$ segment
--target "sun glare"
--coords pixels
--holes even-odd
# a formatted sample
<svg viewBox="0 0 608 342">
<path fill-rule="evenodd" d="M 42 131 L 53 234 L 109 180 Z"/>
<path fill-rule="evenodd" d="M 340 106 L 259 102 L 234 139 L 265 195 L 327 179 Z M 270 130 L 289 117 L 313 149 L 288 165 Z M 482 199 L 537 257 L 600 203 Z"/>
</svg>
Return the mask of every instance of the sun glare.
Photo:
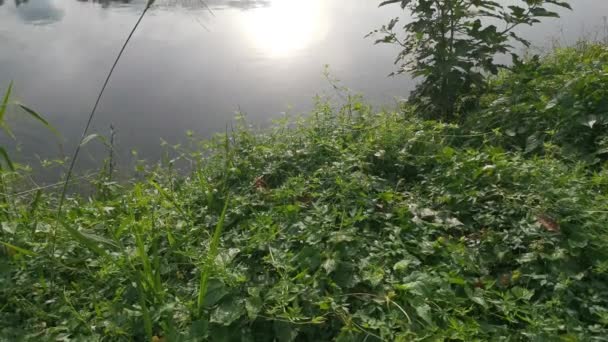
<svg viewBox="0 0 608 342">
<path fill-rule="evenodd" d="M 270 57 L 286 57 L 297 51 L 305 48 L 316 42 L 321 40 L 326 36 L 328 24 L 323 0 L 273 0 L 270 6 L 248 11 L 244 14 L 244 29 L 254 47 Z"/>
</svg>

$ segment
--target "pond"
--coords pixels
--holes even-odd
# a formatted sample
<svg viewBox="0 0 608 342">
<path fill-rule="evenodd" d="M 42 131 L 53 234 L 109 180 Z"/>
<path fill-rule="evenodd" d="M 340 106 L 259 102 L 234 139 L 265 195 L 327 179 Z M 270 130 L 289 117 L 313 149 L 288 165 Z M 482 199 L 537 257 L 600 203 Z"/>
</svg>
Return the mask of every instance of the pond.
<svg viewBox="0 0 608 342">
<path fill-rule="evenodd" d="M 201 0 L 160 0 L 144 20 L 119 64 L 99 108 L 92 131 L 107 135 L 111 124 L 116 128 L 116 147 L 124 160 L 136 149 L 140 157 L 158 159 L 161 138 L 171 143 L 183 141 L 187 130 L 204 137 L 223 130 L 238 110 L 244 113 L 251 124 L 263 126 L 287 113 L 298 114 L 311 109 L 315 95 L 336 96 L 323 74 L 326 63 L 332 75 L 354 91 L 362 93 L 375 105 L 390 104 L 406 95 L 415 82 L 405 76 L 391 78 L 386 76 L 393 70 L 394 46 L 373 46 L 373 39 L 364 39 L 365 35 L 398 14 L 395 7 L 377 8 L 379 0 L 207 0 L 204 6 Z M 19 159 L 26 161 L 69 154 L 79 136 L 101 84 L 121 44 L 145 5 L 145 1 L 9 0 L 0 0 L 0 89 L 5 90 L 11 80 L 15 81 L 15 97 L 44 114 L 62 134 L 63 144 L 51 134 L 28 122 L 14 122 L 19 146 Z M 549 19 L 532 29 L 521 30 L 538 48 L 547 48 L 556 43 L 569 44 L 586 35 L 604 34 L 608 3 L 604 0 L 578 0 L 573 2 L 573 12 L 563 11 L 561 19 Z M 80 165 L 96 165 L 103 156 L 99 156 L 100 146 L 89 146 Z"/>
</svg>

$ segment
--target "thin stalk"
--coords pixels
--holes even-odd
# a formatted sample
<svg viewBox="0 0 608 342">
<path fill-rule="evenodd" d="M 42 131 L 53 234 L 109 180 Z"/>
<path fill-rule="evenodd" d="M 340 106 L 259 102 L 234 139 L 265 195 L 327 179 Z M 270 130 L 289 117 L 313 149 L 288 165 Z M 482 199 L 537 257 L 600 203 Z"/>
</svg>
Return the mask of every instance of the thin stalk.
<svg viewBox="0 0 608 342">
<path fill-rule="evenodd" d="M 110 147 L 109 156 L 108 173 L 107 178 L 108 176 L 108 182 L 112 182 L 112 175 L 114 168 L 114 152 L 115 136 L 116 132 L 113 125 L 110 125 Z"/>
<path fill-rule="evenodd" d="M 54 260 L 56 246 L 57 228 L 58 222 L 61 222 L 63 213 L 63 207 L 67 192 L 68 185 L 70 180 L 83 142 L 86 137 L 102 97 L 113 73 L 117 65 L 132 37 L 139 26 L 145 15 L 154 3 L 156 0 L 148 0 L 147 4 L 122 46 L 106 78 L 98 95 L 95 103 L 89 116 L 81 137 L 78 144 L 75 149 L 66 176 L 63 186 L 57 210 L 57 223 L 54 227 L 51 239 L 51 258 Z M 52 285 L 54 282 L 54 267 L 52 273 Z"/>
<path fill-rule="evenodd" d="M 155 0 L 150 0 L 145 8 L 125 41 L 110 70 L 99 93 L 93 108 L 89 116 L 88 120 L 82 133 L 82 135 L 78 145 L 77 145 L 70 163 L 62 191 L 58 209 L 58 214 L 61 214 L 62 206 L 64 202 L 69 182 L 78 156 L 83 142 L 86 137 L 91 124 L 99 104 L 111 77 L 122 55 L 131 39 L 145 15 L 152 5 Z"/>
</svg>

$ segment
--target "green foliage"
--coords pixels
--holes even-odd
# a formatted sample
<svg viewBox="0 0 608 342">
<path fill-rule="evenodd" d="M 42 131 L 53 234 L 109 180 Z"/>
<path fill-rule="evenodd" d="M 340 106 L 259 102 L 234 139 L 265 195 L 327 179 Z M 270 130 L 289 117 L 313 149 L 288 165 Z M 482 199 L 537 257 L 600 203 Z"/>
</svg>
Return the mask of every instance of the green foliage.
<svg viewBox="0 0 608 342">
<path fill-rule="evenodd" d="M 408 9 L 413 19 L 402 27 L 405 35 L 396 30 L 400 18 L 392 19 L 389 24 L 369 34 L 381 34 L 376 43 L 396 44 L 402 48 L 395 61 L 399 66 L 397 73 L 409 72 L 415 77 L 423 78 L 411 95 L 411 102 L 417 105 L 421 114 L 427 118 L 454 121 L 460 107 L 467 107 L 471 96 L 485 88 L 486 84 L 485 75 L 497 73 L 501 66 L 494 62 L 496 55 L 512 52 L 513 48 L 511 41 L 515 40 L 527 46 L 528 42 L 513 31 L 517 26 L 538 24 L 540 17 L 558 17 L 557 13 L 547 9 L 547 5 L 570 8 L 566 1 L 552 0 L 523 0 L 511 1 L 509 6 L 490 0 L 390 0 L 381 2 L 380 6 L 399 4 L 402 9 Z"/>
<path fill-rule="evenodd" d="M 0 336 L 8 340 L 81 340 L 124 341 L 166 337 L 166 341 L 265 341 L 556 340 L 600 340 L 608 334 L 608 231 L 608 172 L 603 168 L 591 174 L 586 168 L 550 157 L 536 158 L 483 143 L 456 125 L 404 118 L 403 113 L 388 112 L 374 113 L 368 105 L 356 99 L 338 110 L 320 101 L 310 117 L 280 122 L 269 132 L 252 133 L 243 118 L 231 134 L 198 144 L 193 151 L 180 151 L 178 156 L 195 166 L 187 176 L 177 176 L 168 165 L 148 170 L 143 180 L 111 189 L 100 199 L 71 197 L 66 200 L 63 229 L 58 229 L 55 259 L 48 255 L 49 236 L 56 217 L 57 193 L 40 192 L 31 198 L 12 196 L 10 213 L 0 213 L 3 254 L 0 259 Z M 49 287 L 50 268 L 56 272 L 53 288 Z"/>
<path fill-rule="evenodd" d="M 530 153 L 548 153 L 574 160 L 583 160 L 590 164 L 596 164 L 608 160 L 608 48 L 604 45 L 582 44 L 577 47 L 560 49 L 543 58 L 535 58 L 516 65 L 511 71 L 505 72 L 491 80 L 488 91 L 483 97 L 481 103 L 482 110 L 472 115 L 465 126 L 481 131 L 498 130 L 502 133 L 495 142 L 509 149 L 521 150 Z"/>
</svg>

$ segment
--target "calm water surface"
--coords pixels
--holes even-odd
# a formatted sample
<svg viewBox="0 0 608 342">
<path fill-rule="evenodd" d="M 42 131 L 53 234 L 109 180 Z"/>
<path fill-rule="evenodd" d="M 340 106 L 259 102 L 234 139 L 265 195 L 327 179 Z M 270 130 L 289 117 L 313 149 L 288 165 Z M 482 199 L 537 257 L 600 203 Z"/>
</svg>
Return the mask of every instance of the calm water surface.
<svg viewBox="0 0 608 342">
<path fill-rule="evenodd" d="M 144 20 L 122 59 L 107 90 L 97 114 L 92 132 L 107 134 L 111 123 L 117 128 L 117 147 L 124 160 L 134 148 L 145 158 L 158 158 L 161 138 L 171 143 L 182 141 L 188 129 L 203 136 L 222 131 L 238 109 L 246 113 L 250 122 L 264 126 L 287 112 L 297 114 L 312 108 L 313 96 L 333 93 L 323 75 L 324 64 L 329 64 L 333 75 L 355 91 L 363 93 L 374 104 L 389 104 L 407 95 L 414 83 L 406 77 L 390 78 L 385 76 L 393 70 L 394 47 L 373 45 L 373 40 L 363 38 L 365 34 L 397 15 L 396 8 L 377 8 L 378 0 L 206 0 L 211 12 L 197 0 L 165 0 L 158 3 Z M 15 82 L 15 96 L 44 114 L 63 135 L 65 151 L 70 151 L 78 137 L 102 82 L 122 42 L 145 5 L 145 1 L 0 0 L 0 89 L 5 89 L 11 79 Z M 574 12 L 564 12 L 561 19 L 550 19 L 532 29 L 524 29 L 523 33 L 539 47 L 548 47 L 555 40 L 568 44 L 585 35 L 602 34 L 608 9 L 607 0 L 574 0 Z M 17 120 L 14 124 L 20 146 L 19 159 L 32 162 L 36 157 L 61 156 L 57 138 L 33 124 Z M 93 166 L 100 147 L 92 145 L 80 164 Z"/>
</svg>

